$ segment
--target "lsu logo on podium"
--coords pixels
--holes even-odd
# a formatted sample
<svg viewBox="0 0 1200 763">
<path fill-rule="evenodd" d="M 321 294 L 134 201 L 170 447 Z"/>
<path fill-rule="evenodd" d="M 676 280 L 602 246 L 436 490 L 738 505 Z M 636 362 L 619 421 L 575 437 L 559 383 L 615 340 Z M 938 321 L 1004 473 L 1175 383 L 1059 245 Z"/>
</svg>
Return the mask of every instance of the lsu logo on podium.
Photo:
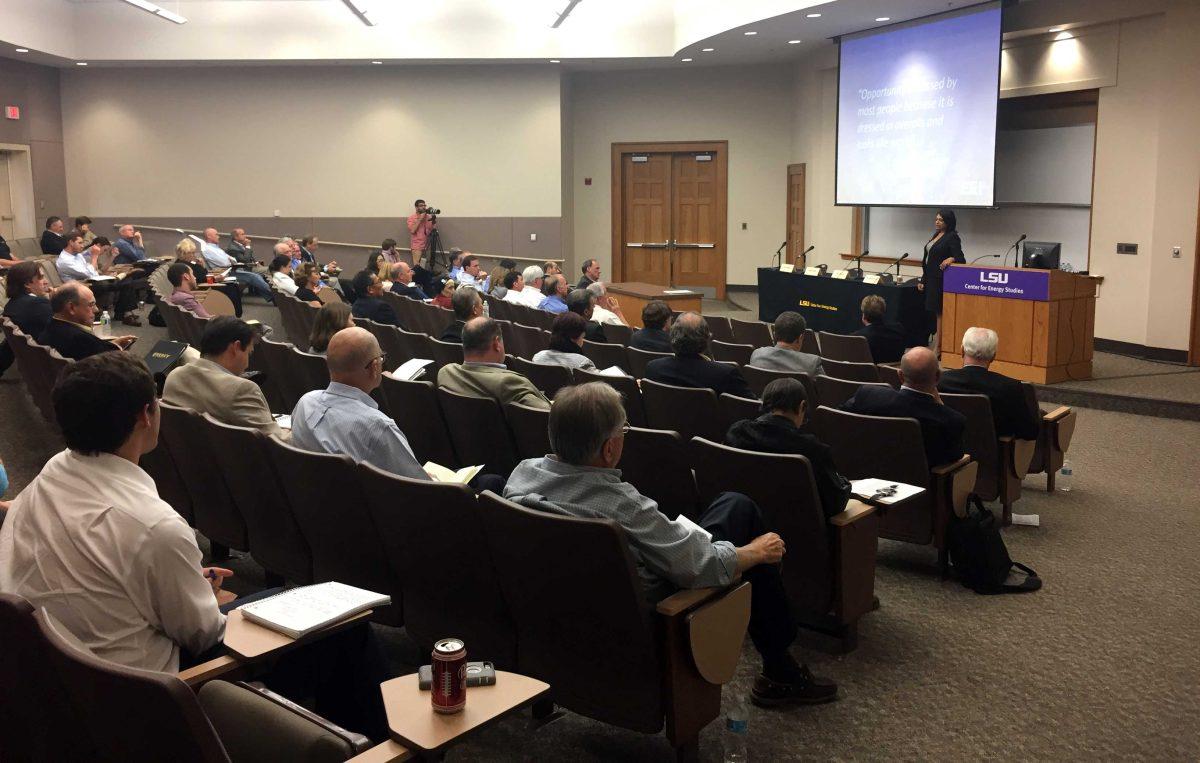
<svg viewBox="0 0 1200 763">
<path fill-rule="evenodd" d="M 996 284 L 1007 284 L 1009 281 L 1009 273 L 1001 271 L 994 271 L 992 272 L 979 272 L 979 279 L 981 283 Z"/>
</svg>

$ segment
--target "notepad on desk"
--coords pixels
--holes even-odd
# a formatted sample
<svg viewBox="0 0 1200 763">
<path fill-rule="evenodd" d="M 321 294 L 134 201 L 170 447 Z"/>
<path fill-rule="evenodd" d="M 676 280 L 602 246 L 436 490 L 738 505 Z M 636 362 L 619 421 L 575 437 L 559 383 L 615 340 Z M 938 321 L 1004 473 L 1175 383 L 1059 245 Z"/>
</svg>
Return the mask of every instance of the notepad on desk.
<svg viewBox="0 0 1200 763">
<path fill-rule="evenodd" d="M 924 491 L 925 488 L 898 482 L 872 478 L 851 481 L 852 493 L 855 497 L 872 504 L 883 505 L 890 505 L 902 502 Z"/>
<path fill-rule="evenodd" d="M 296 639 L 373 608 L 390 604 L 390 596 L 373 592 L 336 582 L 326 582 L 319 584 L 294 588 L 263 600 L 249 603 L 238 608 L 246 619 L 265 627 Z"/>
<path fill-rule="evenodd" d="M 425 367 L 433 363 L 432 359 L 413 358 L 406 361 L 402 364 L 391 374 L 394 378 L 411 381 L 419 378 L 425 374 Z"/>
<path fill-rule="evenodd" d="M 281 428 L 289 430 L 292 428 L 292 419 L 290 414 L 275 414 L 274 418 L 278 426 Z"/>
<path fill-rule="evenodd" d="M 447 483 L 467 484 L 483 469 L 483 465 L 468 466 L 457 470 L 453 470 L 428 460 L 423 466 L 424 471 L 435 481 Z"/>
</svg>

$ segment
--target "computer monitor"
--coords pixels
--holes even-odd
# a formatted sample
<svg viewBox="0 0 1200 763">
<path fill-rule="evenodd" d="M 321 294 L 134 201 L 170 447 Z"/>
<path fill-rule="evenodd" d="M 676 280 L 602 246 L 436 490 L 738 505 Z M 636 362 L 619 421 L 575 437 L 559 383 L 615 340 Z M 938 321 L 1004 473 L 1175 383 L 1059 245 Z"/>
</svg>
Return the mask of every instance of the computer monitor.
<svg viewBox="0 0 1200 763">
<path fill-rule="evenodd" d="M 1042 242 L 1026 241 L 1023 245 L 1022 267 L 1037 269 L 1060 269 L 1061 244 L 1057 242 Z"/>
</svg>

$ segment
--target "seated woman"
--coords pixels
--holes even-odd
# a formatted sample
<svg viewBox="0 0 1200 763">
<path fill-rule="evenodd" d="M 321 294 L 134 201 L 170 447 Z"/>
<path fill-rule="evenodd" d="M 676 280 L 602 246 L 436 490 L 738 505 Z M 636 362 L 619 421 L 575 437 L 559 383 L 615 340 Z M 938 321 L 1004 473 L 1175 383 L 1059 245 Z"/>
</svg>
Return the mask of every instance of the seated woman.
<svg viewBox="0 0 1200 763">
<path fill-rule="evenodd" d="M 351 312 L 350 306 L 342 302 L 332 302 L 322 306 L 317 315 L 309 338 L 310 344 L 308 352 L 312 354 L 325 355 L 330 340 L 334 334 L 341 330 L 355 325 Z"/>
<path fill-rule="evenodd" d="M 440 289 L 439 293 L 431 300 L 434 305 L 448 309 L 454 309 L 451 300 L 457 286 L 457 282 L 450 278 L 444 278 L 439 281 Z"/>
<path fill-rule="evenodd" d="M 850 495 L 850 483 L 837 472 L 830 448 L 812 435 L 799 431 L 806 417 L 807 403 L 804 386 L 795 379 L 785 378 L 768 383 L 762 395 L 762 415 L 756 419 L 746 419 L 732 424 L 726 436 L 724 444 L 741 449 L 776 454 L 796 454 L 804 456 L 810 461 L 822 508 L 827 518 L 842 512 Z"/>
<path fill-rule="evenodd" d="M 540 351 L 533 356 L 533 362 L 560 365 L 587 370 L 596 370 L 592 360 L 583 354 L 582 349 L 587 322 L 577 313 L 568 312 L 557 315 L 552 326 L 549 349 Z"/>
<path fill-rule="evenodd" d="M 186 237 L 179 241 L 175 248 L 176 261 L 189 265 L 198 284 L 207 284 L 208 270 L 196 244 L 192 239 Z M 242 317 L 241 289 L 237 283 L 225 283 L 222 278 L 218 278 L 216 284 L 211 287 L 222 292 L 228 297 L 234 306 L 235 316 Z"/>
<path fill-rule="evenodd" d="M 288 255 L 276 255 L 268 266 L 272 285 L 277 289 L 289 295 L 295 296 L 298 287 L 292 276 L 292 261 Z"/>
<path fill-rule="evenodd" d="M 321 273 L 318 267 L 311 263 L 304 263 L 293 276 L 297 289 L 294 295 L 297 299 L 304 301 L 315 307 L 320 307 L 322 303 L 316 293 L 322 288 L 321 281 Z"/>
</svg>

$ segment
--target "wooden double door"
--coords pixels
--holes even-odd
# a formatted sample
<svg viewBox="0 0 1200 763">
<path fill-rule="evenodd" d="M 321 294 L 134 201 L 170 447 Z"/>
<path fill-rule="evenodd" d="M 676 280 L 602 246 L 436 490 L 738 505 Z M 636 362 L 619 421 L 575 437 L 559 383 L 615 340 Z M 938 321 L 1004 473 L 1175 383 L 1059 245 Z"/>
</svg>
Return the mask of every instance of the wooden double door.
<svg viewBox="0 0 1200 763">
<path fill-rule="evenodd" d="M 727 144 L 723 142 L 695 144 L 616 144 L 613 148 L 613 280 L 683 287 L 710 287 L 718 299 L 725 298 L 726 280 L 727 194 Z"/>
</svg>

